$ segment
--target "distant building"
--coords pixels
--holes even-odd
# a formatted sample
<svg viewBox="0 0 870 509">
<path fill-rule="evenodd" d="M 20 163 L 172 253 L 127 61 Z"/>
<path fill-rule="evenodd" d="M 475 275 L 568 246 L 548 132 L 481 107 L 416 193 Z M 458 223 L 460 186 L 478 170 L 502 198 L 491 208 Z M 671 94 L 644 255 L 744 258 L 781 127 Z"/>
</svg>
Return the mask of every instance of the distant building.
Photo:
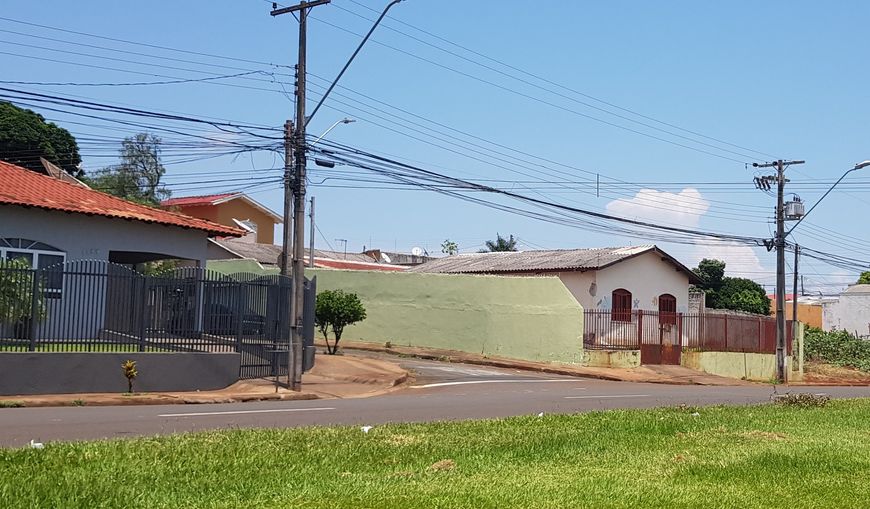
<svg viewBox="0 0 870 509">
<path fill-rule="evenodd" d="M 241 239 L 211 239 L 208 250 L 208 260 L 219 260 L 248 259 L 256 261 L 265 268 L 274 268 L 280 265 L 281 246 L 246 242 Z M 314 268 L 324 268 L 352 270 L 401 271 L 406 270 L 405 266 L 379 262 L 367 254 L 359 253 L 342 253 L 315 249 Z M 308 263 L 309 250 L 305 249 L 306 267 Z"/>
<path fill-rule="evenodd" d="M 798 321 L 812 327 L 819 328 L 823 328 L 823 302 L 833 300 L 836 298 L 825 298 L 817 296 L 797 296 L 798 307 L 797 314 Z M 789 293 L 785 295 L 786 299 L 785 304 L 785 312 L 786 320 L 792 320 L 794 295 Z M 770 316 L 776 316 L 776 294 L 769 294 L 770 304 Z"/>
<path fill-rule="evenodd" d="M 700 282 L 698 276 L 674 258 L 655 246 L 602 248 L 481 253 L 456 255 L 439 258 L 409 269 L 415 272 L 470 274 L 485 274 L 505 276 L 557 276 L 576 299 L 587 310 L 611 310 L 615 317 L 629 317 L 633 310 L 673 312 L 687 312 L 691 309 L 689 303 L 689 286 Z"/>
<path fill-rule="evenodd" d="M 188 215 L 246 231 L 242 241 L 261 244 L 274 244 L 274 227 L 283 222 L 282 217 L 243 193 L 227 193 L 223 194 L 171 198 L 160 203 L 164 209 L 177 211 Z"/>
<path fill-rule="evenodd" d="M 836 298 L 822 303 L 823 311 L 823 329 L 827 331 L 834 330 L 844 330 L 854 334 L 859 337 L 870 338 L 870 284 L 857 284 L 851 286 Z"/>
<path fill-rule="evenodd" d="M 379 249 L 365 250 L 364 254 L 377 261 L 395 265 L 408 266 L 415 266 L 437 259 L 425 254 L 417 255 L 413 254 L 383 251 Z"/>
</svg>

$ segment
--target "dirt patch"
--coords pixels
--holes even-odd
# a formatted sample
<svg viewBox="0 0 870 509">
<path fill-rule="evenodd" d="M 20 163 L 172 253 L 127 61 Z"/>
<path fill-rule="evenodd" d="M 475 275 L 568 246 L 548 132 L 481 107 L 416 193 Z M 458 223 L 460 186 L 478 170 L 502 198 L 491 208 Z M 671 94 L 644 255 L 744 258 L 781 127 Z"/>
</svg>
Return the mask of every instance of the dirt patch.
<svg viewBox="0 0 870 509">
<path fill-rule="evenodd" d="M 441 471 L 448 471 L 452 470 L 456 467 L 456 463 L 451 459 L 446 459 L 433 463 L 429 468 L 429 470 L 438 472 Z"/>
<path fill-rule="evenodd" d="M 861 385 L 870 384 L 870 373 L 853 368 L 838 366 L 826 363 L 815 361 L 810 361 L 805 364 L 804 378 L 803 381 L 807 383 L 851 384 Z"/>
</svg>

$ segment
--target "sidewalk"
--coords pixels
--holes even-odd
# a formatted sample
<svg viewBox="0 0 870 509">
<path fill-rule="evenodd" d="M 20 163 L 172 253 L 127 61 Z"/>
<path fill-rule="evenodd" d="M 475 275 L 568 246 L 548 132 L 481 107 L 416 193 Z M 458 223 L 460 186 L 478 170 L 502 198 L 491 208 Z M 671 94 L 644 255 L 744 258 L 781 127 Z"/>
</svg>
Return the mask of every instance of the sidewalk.
<svg viewBox="0 0 870 509">
<path fill-rule="evenodd" d="M 413 347 L 393 346 L 386 348 L 383 344 L 359 342 L 341 343 L 341 349 L 349 351 L 355 350 L 388 353 L 400 356 L 409 356 L 426 359 L 512 369 L 517 369 L 561 375 L 600 379 L 604 380 L 682 385 L 735 386 L 756 385 L 751 382 L 713 375 L 676 365 L 646 365 L 635 368 L 602 368 L 540 362 L 494 357 L 487 357 L 482 355 L 456 351 Z"/>
<path fill-rule="evenodd" d="M 290 391 L 282 386 L 276 391 L 274 379 L 243 380 L 223 389 L 212 391 L 154 393 L 131 394 L 101 393 L 41 395 L 0 396 L 0 401 L 8 406 L 40 407 L 55 406 L 105 406 L 228 403 L 254 401 L 299 400 L 369 397 L 390 392 L 409 380 L 409 373 L 393 363 L 381 360 L 339 356 L 318 355 L 314 368 L 303 376 L 303 392 Z M 281 382 L 286 384 L 286 376 Z"/>
</svg>

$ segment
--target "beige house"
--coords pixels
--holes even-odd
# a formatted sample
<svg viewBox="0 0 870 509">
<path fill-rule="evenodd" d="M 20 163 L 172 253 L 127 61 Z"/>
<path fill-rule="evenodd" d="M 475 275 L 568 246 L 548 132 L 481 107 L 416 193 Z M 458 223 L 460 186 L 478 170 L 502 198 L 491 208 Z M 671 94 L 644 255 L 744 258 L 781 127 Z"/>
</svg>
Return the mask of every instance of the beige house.
<svg viewBox="0 0 870 509">
<path fill-rule="evenodd" d="M 588 310 L 610 310 L 616 313 L 630 313 L 634 310 L 677 312 L 687 312 L 689 308 L 689 286 L 700 281 L 691 270 L 654 245 L 631 247 L 483 253 L 457 255 L 436 259 L 409 270 L 414 272 L 499 275 L 510 276 L 557 276 L 582 306 Z"/>
<path fill-rule="evenodd" d="M 274 244 L 274 227 L 282 222 L 282 217 L 243 193 L 227 193 L 211 195 L 171 198 L 160 203 L 163 208 L 180 212 L 189 216 L 200 218 L 219 224 L 244 230 L 247 234 L 240 240 L 246 242 L 264 244 Z"/>
</svg>

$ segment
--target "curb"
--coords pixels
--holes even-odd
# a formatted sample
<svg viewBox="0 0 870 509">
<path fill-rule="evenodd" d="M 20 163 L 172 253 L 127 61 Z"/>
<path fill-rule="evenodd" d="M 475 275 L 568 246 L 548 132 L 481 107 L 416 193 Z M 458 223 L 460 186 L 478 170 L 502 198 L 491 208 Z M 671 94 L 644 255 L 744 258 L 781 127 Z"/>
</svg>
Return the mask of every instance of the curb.
<svg viewBox="0 0 870 509">
<path fill-rule="evenodd" d="M 143 405 L 204 404 L 235 403 L 257 401 L 284 401 L 321 399 L 318 395 L 306 393 L 285 393 L 281 394 L 248 394 L 198 397 L 193 394 L 189 396 L 175 396 L 160 394 L 136 396 L 117 396 L 89 397 L 85 395 L 72 395 L 68 398 L 58 398 L 46 399 L 22 397 L 6 397 L 0 396 L 0 401 L 10 407 L 24 407 L 28 408 L 82 406 L 136 406 Z"/>
<path fill-rule="evenodd" d="M 447 352 L 437 354 L 415 351 L 403 351 L 403 347 L 395 348 L 388 348 L 374 344 L 354 343 L 348 343 L 341 346 L 342 349 L 385 353 L 398 356 L 406 356 L 426 360 L 430 360 L 452 362 L 483 366 L 522 370 L 543 373 L 611 381 L 625 381 L 639 383 L 652 383 L 670 385 L 686 385 L 719 386 L 715 384 L 705 384 L 689 380 L 671 379 L 654 379 L 632 380 L 617 376 L 604 373 L 581 373 L 566 367 L 532 365 L 519 361 L 500 359 L 472 357 L 466 357 L 467 354 L 451 355 Z M 323 346 L 318 342 L 316 346 Z"/>
</svg>

